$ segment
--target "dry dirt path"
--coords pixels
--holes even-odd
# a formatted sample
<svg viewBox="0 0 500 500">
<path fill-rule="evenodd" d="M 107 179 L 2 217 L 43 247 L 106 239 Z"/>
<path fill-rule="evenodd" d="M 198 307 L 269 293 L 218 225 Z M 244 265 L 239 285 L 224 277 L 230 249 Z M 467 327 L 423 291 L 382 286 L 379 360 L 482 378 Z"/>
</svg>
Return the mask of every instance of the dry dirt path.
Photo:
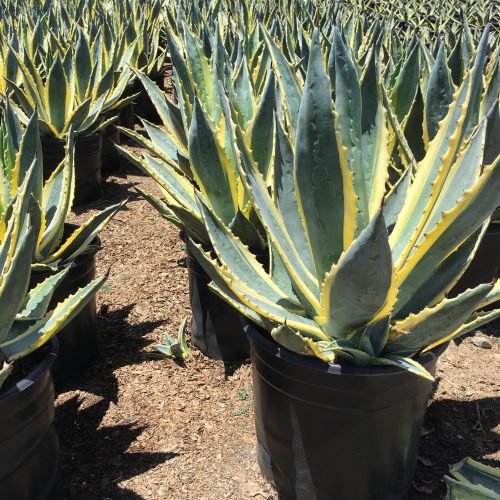
<svg viewBox="0 0 500 500">
<path fill-rule="evenodd" d="M 164 331 L 175 333 L 183 316 L 190 314 L 184 253 L 177 229 L 165 221 L 144 201 L 134 194 L 132 184 L 154 192 L 154 182 L 130 169 L 107 179 L 104 200 L 79 209 L 73 220 L 80 223 L 97 209 L 130 196 L 129 204 L 102 233 L 102 249 L 98 255 L 98 271 L 103 274 L 111 267 L 109 280 L 98 296 L 101 356 L 88 372 L 77 376 L 63 388 L 57 398 L 56 423 L 61 442 L 65 497 L 69 499 L 235 499 L 276 499 L 276 495 L 259 474 L 255 456 L 250 363 L 228 365 L 210 360 L 194 349 L 183 367 L 169 360 L 148 360 L 143 356 L 153 344 L 160 342 Z M 452 344 L 440 362 L 437 388 L 430 406 L 412 499 L 437 499 L 443 497 L 444 487 L 441 478 L 449 465 L 468 455 L 485 458 L 491 463 L 500 458 L 498 451 L 498 397 L 500 385 L 500 348 L 495 338 L 490 336 L 493 349 L 477 349 L 468 338 L 459 348 Z"/>
</svg>

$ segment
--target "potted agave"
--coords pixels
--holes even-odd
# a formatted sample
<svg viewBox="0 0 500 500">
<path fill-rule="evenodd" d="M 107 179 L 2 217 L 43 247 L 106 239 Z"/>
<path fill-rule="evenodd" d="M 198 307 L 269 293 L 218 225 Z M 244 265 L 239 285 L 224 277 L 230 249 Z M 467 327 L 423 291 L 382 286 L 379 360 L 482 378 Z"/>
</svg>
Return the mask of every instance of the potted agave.
<svg viewBox="0 0 500 500">
<path fill-rule="evenodd" d="M 209 58 L 203 53 L 201 42 L 185 28 L 184 32 L 189 49 L 185 61 L 181 55 L 178 43 L 168 35 L 174 70 L 174 82 L 177 90 L 178 104 L 173 103 L 148 77 L 137 71 L 137 76 L 144 86 L 164 125 L 159 127 L 143 119 L 145 135 L 119 127 L 121 131 L 143 147 L 142 158 L 123 148 L 118 148 L 124 156 L 152 177 L 159 186 L 164 196 L 163 200 L 139 190 L 144 197 L 167 219 L 176 225 L 188 237 L 210 250 L 211 245 L 196 198 L 201 196 L 216 214 L 252 251 L 265 265 L 267 260 L 266 243 L 263 230 L 238 175 L 235 158 L 229 144 L 225 142 L 228 132 L 222 118 L 222 109 L 229 107 L 229 101 L 217 91 L 208 93 L 203 91 L 208 85 L 207 78 L 216 90 L 218 86 L 218 75 L 228 72 L 228 84 L 235 78 L 238 92 L 232 87 L 231 99 L 245 134 L 263 168 L 269 169 L 272 151 L 274 80 L 272 74 L 261 93 L 254 93 L 248 83 L 248 69 L 245 59 L 233 68 L 223 45 L 218 30 L 213 33 L 213 59 L 219 66 L 211 67 Z M 189 277 L 190 303 L 192 312 L 191 335 L 192 343 L 211 358 L 228 360 L 249 357 L 249 343 L 240 325 L 240 314 L 208 289 L 209 277 L 188 251 L 187 258 Z M 204 68 L 203 75 L 192 68 Z M 245 91 L 245 100 L 239 96 Z M 270 172 L 263 169 L 265 177 Z"/>
<path fill-rule="evenodd" d="M 63 159 L 68 132 L 72 127 L 75 138 L 75 167 L 76 179 L 75 206 L 100 198 L 101 192 L 101 175 L 102 131 L 114 121 L 115 117 L 107 118 L 106 114 L 113 106 L 118 106 L 128 80 L 128 76 L 122 78 L 119 86 L 114 87 L 115 69 L 112 64 L 103 75 L 99 70 L 99 66 L 92 66 L 88 42 L 82 31 L 78 29 L 79 34 L 75 47 L 70 46 L 64 54 L 57 52 L 47 57 L 47 61 L 52 61 L 46 71 L 46 77 L 42 80 L 39 67 L 27 51 L 16 55 L 22 76 L 20 85 L 9 81 L 9 88 L 15 101 L 14 107 L 21 121 L 26 125 L 36 109 L 38 115 L 39 127 L 44 158 L 44 178 L 48 179 Z"/>
<path fill-rule="evenodd" d="M 59 444 L 53 424 L 54 410 L 54 392 L 50 370 L 58 351 L 58 344 L 54 335 L 73 319 L 104 283 L 105 277 L 93 281 L 54 306 L 50 305 L 56 288 L 64 279 L 68 271 L 64 270 L 47 278 L 35 287 L 30 287 L 32 256 L 35 251 L 37 233 L 34 228 L 39 222 L 38 208 L 30 195 L 29 185 L 36 173 L 31 165 L 15 197 L 9 203 L 8 216 L 0 227 L 0 389 L 0 490 L 3 498 L 15 498 L 20 500 L 51 499 L 61 497 L 61 486 L 59 477 Z"/>
<path fill-rule="evenodd" d="M 37 115 L 33 114 L 24 132 L 8 101 L 4 110 L 4 119 L 0 125 L 2 154 L 0 161 L 0 227 L 6 228 L 11 203 L 30 168 L 34 171 L 28 184 L 29 194 L 38 203 L 40 223 L 32 229 L 35 234 L 35 250 L 32 257 L 31 285 L 35 286 L 50 277 L 65 271 L 52 297 L 52 306 L 92 282 L 96 274 L 96 253 L 99 248 L 98 234 L 125 203 L 120 203 L 109 207 L 93 216 L 80 226 L 70 225 L 66 221 L 71 209 L 75 190 L 75 175 L 73 133 L 70 129 L 64 158 L 47 181 L 43 183 L 43 161 L 38 136 Z M 57 379 L 64 379 L 74 372 L 87 366 L 97 353 L 97 331 L 95 295 L 86 302 L 76 316 L 59 331 L 60 354 L 55 367 Z"/>
<path fill-rule="evenodd" d="M 482 120 L 465 141 L 465 130 L 474 116 L 475 97 L 485 58 L 487 32 L 476 50 L 474 65 L 467 73 L 419 164 L 407 144 L 380 77 L 376 50 L 361 77 L 338 29 L 334 29 L 327 74 L 317 28 L 313 33 L 304 85 L 293 74 L 280 47 L 265 33 L 283 103 L 275 121 L 274 175 L 269 189 L 233 111 L 223 107 L 228 137 L 242 182 L 270 242 L 271 266 L 267 272 L 201 195 L 197 197 L 214 254 L 189 239 L 190 250 L 213 279 L 210 288 L 250 320 L 246 328 L 252 344 L 254 401 L 259 463 L 264 474 L 274 482 L 281 497 L 289 499 L 308 498 L 404 499 L 410 490 L 425 411 L 438 358 L 449 340 L 500 316 L 500 309 L 483 313 L 482 308 L 500 298 L 500 284 L 484 283 L 452 298 L 445 297 L 469 262 L 482 229 L 499 203 L 500 175 L 498 160 L 481 168 L 486 123 Z M 390 137 L 392 133 L 407 168 L 388 194 L 385 188 L 393 158 Z"/>
</svg>

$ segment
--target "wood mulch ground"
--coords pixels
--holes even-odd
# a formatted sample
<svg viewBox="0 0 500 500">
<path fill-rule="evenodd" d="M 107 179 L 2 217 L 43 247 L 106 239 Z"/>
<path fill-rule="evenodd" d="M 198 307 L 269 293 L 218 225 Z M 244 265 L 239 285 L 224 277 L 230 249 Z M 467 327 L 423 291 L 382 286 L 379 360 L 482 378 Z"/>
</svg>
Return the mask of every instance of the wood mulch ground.
<svg viewBox="0 0 500 500">
<path fill-rule="evenodd" d="M 127 197 L 131 200 L 102 233 L 102 249 L 98 255 L 98 271 L 103 273 L 111 269 L 108 281 L 98 296 L 98 321 L 100 332 L 100 357 L 86 373 L 76 376 L 60 389 L 56 403 L 56 423 L 61 443 L 65 497 L 69 499 L 277 499 L 272 487 L 262 479 L 256 461 L 253 421 L 251 367 L 248 362 L 233 365 L 209 360 L 194 348 L 183 366 L 169 360 L 146 360 L 145 355 L 153 344 L 161 342 L 164 330 L 175 333 L 183 317 L 190 314 L 184 250 L 176 228 L 164 220 L 133 191 L 133 185 L 155 192 L 154 183 L 130 167 L 106 179 L 104 199 L 78 210 L 73 221 L 82 222 L 95 211 Z M 446 490 L 442 478 L 450 466 L 468 455 L 493 465 L 499 465 L 498 434 L 500 371 L 500 346 L 493 330 L 484 330 L 492 349 L 477 348 L 468 337 L 458 346 L 452 343 L 440 360 L 436 384 L 427 415 L 412 496 L 414 500 L 442 499 Z"/>
</svg>

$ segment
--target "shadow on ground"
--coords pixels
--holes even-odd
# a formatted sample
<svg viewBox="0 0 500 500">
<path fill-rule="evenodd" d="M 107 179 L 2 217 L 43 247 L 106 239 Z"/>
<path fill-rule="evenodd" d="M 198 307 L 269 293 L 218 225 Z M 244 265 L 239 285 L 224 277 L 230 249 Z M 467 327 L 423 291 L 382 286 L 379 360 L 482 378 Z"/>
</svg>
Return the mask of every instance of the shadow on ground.
<svg viewBox="0 0 500 500">
<path fill-rule="evenodd" d="M 76 395 L 58 405 L 56 412 L 56 425 L 61 445 L 61 457 L 64 493 L 66 499 L 108 498 L 131 499 L 141 498 L 131 492 L 118 487 L 117 483 L 142 473 L 176 456 L 172 453 L 127 453 L 127 449 L 140 435 L 145 428 L 134 423 L 133 419 L 123 424 L 103 427 L 102 422 L 110 405 L 117 402 L 118 394 L 118 384 L 114 371 L 118 368 L 144 362 L 143 349 L 149 342 L 144 337 L 164 322 L 159 321 L 130 324 L 128 318 L 135 304 L 131 304 L 123 308 L 111 312 L 102 307 L 97 317 L 100 334 L 100 356 L 87 372 L 77 375 L 58 388 L 59 393 L 77 389 L 95 395 L 96 402 L 82 408 L 80 397 Z M 85 478 L 85 481 L 75 480 L 71 478 Z"/>
<path fill-rule="evenodd" d="M 119 487 L 117 483 L 136 476 L 178 455 L 174 453 L 126 453 L 127 449 L 140 435 L 144 428 L 133 423 L 101 427 L 101 423 L 111 401 L 105 398 L 83 409 L 78 396 L 74 396 L 59 406 L 57 410 L 56 424 L 61 445 L 61 455 L 64 497 L 71 500 L 93 498 L 132 499 L 141 497 Z M 71 478 L 86 478 L 83 482 L 74 483 Z"/>
<path fill-rule="evenodd" d="M 461 401 L 446 399 L 433 402 L 429 407 L 426 416 L 424 427 L 429 433 L 422 438 L 414 484 L 409 500 L 436 500 L 445 498 L 446 488 L 443 477 L 449 470 L 449 466 L 454 464 L 468 456 L 487 464 L 498 467 L 499 461 L 484 459 L 482 456 L 498 452 L 498 438 L 494 430 L 500 422 L 500 398 L 484 398 L 470 401 Z M 434 485 L 441 484 L 439 492 Z"/>
</svg>

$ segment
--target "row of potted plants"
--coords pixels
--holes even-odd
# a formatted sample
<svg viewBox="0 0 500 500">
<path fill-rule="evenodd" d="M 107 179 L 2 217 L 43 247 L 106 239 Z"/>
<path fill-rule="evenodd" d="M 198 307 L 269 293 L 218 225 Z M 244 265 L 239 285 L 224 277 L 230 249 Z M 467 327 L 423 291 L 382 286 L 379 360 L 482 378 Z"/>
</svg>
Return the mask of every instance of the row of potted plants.
<svg viewBox="0 0 500 500">
<path fill-rule="evenodd" d="M 0 350 L 2 356 L 0 374 L 0 415 L 1 429 L 0 490 L 5 498 L 54 498 L 60 489 L 58 443 L 52 423 L 54 412 L 52 374 L 57 382 L 63 382 L 76 372 L 84 368 L 95 355 L 97 347 L 97 337 L 95 295 L 106 280 L 106 276 L 96 278 L 95 255 L 99 248 L 98 234 L 124 204 L 120 203 L 97 213 L 80 226 L 68 225 L 66 221 L 73 204 L 75 188 L 74 143 L 73 132 L 70 127 L 64 158 L 47 180 L 43 181 L 43 157 L 38 128 L 38 116 L 34 112 L 24 129 L 7 100 L 2 110 L 0 172 Z"/>
<path fill-rule="evenodd" d="M 132 77 L 144 87 L 161 125 L 143 119 L 144 134 L 123 126 L 119 130 L 144 148 L 141 157 L 122 147 L 120 152 L 159 183 L 164 198 L 140 192 L 166 218 L 180 228 L 187 245 L 193 318 L 191 341 L 213 359 L 232 359 L 246 356 L 252 343 L 257 440 L 261 468 L 285 498 L 353 498 L 404 498 L 411 483 L 422 422 L 437 358 L 449 340 L 500 316 L 500 309 L 487 310 L 500 296 L 499 284 L 485 283 L 454 295 L 452 290 L 488 233 L 488 223 L 499 202 L 498 140 L 498 55 L 492 35 L 467 23 L 483 19 L 479 8 L 458 17 L 463 26 L 442 24 L 446 11 L 433 23 L 421 22 L 419 38 L 405 8 L 390 21 L 381 21 L 380 12 L 353 16 L 354 5 L 240 3 L 160 4 L 159 2 L 87 2 L 36 2 L 29 20 L 21 1 L 8 6 L 16 21 L 2 22 L 2 30 L 15 40 L 3 54 L 15 61 L 5 90 L 15 100 L 2 110 L 2 196 L 0 200 L 0 292 L 8 308 L 1 347 L 5 383 L 0 403 L 0 416 L 6 415 L 6 442 L 47 450 L 47 470 L 35 470 L 24 449 L 11 449 L 0 467 L 0 479 L 16 498 L 50 497 L 59 488 L 49 367 L 56 347 L 40 350 L 59 329 L 69 327 L 91 303 L 104 278 L 92 282 L 97 233 L 122 205 L 110 207 L 77 229 L 64 226 L 75 191 L 74 142 L 79 132 L 103 130 L 112 122 L 104 103 L 113 111 L 132 102 L 139 88 L 126 88 Z M 164 51 L 172 57 L 174 97 L 170 99 L 151 77 L 159 59 L 140 49 L 160 21 L 166 29 Z M 32 350 L 46 358 L 29 379 L 8 374 Z M 57 158 L 43 182 L 44 161 L 53 155 L 38 139 L 48 131 L 59 140 Z M 41 427 L 28 426 L 17 410 L 39 406 Z M 37 484 L 20 480 L 27 475 L 51 479 Z M 438 25 L 446 33 L 441 43 L 435 35 Z M 160 36 L 154 35 L 153 47 L 160 47 Z M 16 433 L 30 428 L 22 440 Z"/>
<path fill-rule="evenodd" d="M 405 498 L 411 485 L 421 429 L 438 356 L 445 350 L 447 342 L 500 316 L 500 309 L 486 310 L 500 298 L 500 284 L 490 281 L 449 295 L 471 261 L 499 204 L 498 144 L 495 137 L 498 120 L 498 54 L 489 51 L 489 28 L 473 44 L 469 59 L 454 81 L 444 42 L 432 57 L 424 42 L 417 40 L 407 50 L 396 78 L 386 77 L 391 61 L 376 43 L 361 60 L 345 32 L 332 24 L 330 35 L 316 28 L 312 29 L 304 78 L 290 57 L 289 40 L 260 25 L 264 69 L 247 64 L 245 40 L 240 40 L 242 56 L 234 61 L 224 47 L 221 27 L 215 21 L 211 30 L 205 26 L 200 39 L 185 24 L 178 36 L 168 36 L 177 102 L 170 102 L 145 75 L 138 75 L 163 121 L 163 127 L 145 126 L 146 136 L 124 130 L 144 148 L 140 157 L 122 148 L 120 152 L 155 179 L 165 198 L 142 193 L 151 204 L 185 233 L 189 254 L 199 267 L 190 266 L 191 283 L 203 268 L 211 291 L 229 304 L 227 319 L 238 310 L 246 319 L 243 326 L 252 343 L 255 415 L 260 467 L 284 498 Z M 217 354 L 228 337 L 222 320 L 211 324 L 203 333 L 212 340 L 193 341 L 209 354 L 209 345 L 217 345 Z M 199 291 L 191 288 L 193 303 L 198 300 Z M 417 143 L 415 129 L 422 131 Z"/>
</svg>

